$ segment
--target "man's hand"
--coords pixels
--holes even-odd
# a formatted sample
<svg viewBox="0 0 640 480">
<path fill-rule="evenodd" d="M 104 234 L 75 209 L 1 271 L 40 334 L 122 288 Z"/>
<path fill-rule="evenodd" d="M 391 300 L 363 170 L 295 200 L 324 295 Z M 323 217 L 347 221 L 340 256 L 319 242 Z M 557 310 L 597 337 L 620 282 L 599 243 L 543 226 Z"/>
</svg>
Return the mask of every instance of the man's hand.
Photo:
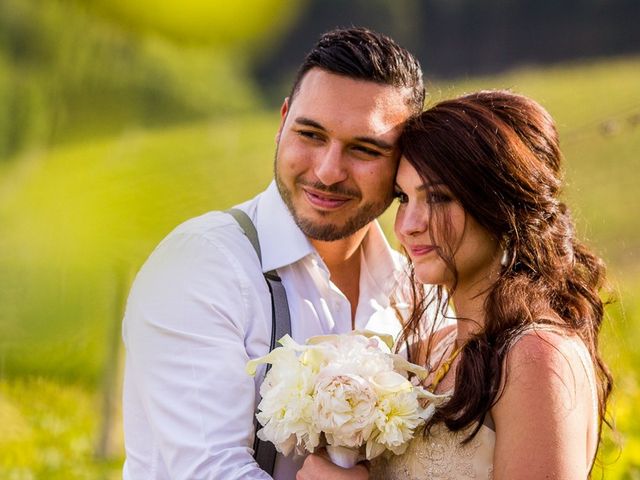
<svg viewBox="0 0 640 480">
<path fill-rule="evenodd" d="M 303 466 L 296 474 L 296 480 L 367 480 L 369 477 L 367 467 L 363 464 L 357 464 L 355 467 L 346 469 L 333 464 L 326 456 L 318 454 L 311 454 L 305 460 Z"/>
</svg>

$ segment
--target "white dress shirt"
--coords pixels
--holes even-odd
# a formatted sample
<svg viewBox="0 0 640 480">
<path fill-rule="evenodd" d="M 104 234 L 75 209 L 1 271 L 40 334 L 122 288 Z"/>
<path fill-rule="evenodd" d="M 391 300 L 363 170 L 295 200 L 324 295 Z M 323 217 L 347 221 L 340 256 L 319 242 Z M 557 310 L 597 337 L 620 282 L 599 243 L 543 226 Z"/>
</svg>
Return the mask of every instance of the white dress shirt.
<svg viewBox="0 0 640 480">
<path fill-rule="evenodd" d="M 347 299 L 331 281 L 328 269 L 305 235 L 297 228 L 273 181 L 266 191 L 240 206 L 253 220 L 257 230 L 263 258 L 262 268 L 251 245 L 231 216 L 220 212 L 211 212 L 188 221 L 178 227 L 161 242 L 139 272 L 130 293 L 123 325 L 123 336 L 127 352 L 124 387 L 124 426 L 127 457 L 123 474 L 125 480 L 266 479 L 272 478 L 259 468 L 252 456 L 254 433 L 253 421 L 261 374 L 254 379 L 245 373 L 246 361 L 268 353 L 272 320 L 270 294 L 261 272 L 277 269 L 287 293 L 292 323 L 292 337 L 299 343 L 314 335 L 346 332 L 352 329 L 351 308 Z M 363 243 L 359 283 L 360 293 L 355 320 L 356 329 L 367 329 L 396 335 L 401 327 L 390 305 L 390 299 L 404 264 L 400 255 L 391 250 L 378 224 L 374 222 Z M 277 456 L 274 478 L 280 480 L 294 479 L 303 459 Z"/>
</svg>

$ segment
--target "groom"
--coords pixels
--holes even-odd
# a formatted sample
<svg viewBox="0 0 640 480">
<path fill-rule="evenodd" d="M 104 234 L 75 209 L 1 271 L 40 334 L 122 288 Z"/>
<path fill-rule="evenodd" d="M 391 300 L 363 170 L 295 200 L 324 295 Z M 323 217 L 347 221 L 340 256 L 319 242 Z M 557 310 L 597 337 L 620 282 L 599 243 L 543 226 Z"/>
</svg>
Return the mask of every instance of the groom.
<svg viewBox="0 0 640 480">
<path fill-rule="evenodd" d="M 238 206 L 254 221 L 262 251 L 262 268 L 252 247 L 231 215 L 214 211 L 180 225 L 160 243 L 140 271 L 130 293 L 122 331 L 127 353 L 124 392 L 124 423 L 127 460 L 124 467 L 124 479 L 269 479 L 252 458 L 253 424 L 259 382 L 245 374 L 245 362 L 268 352 L 271 333 L 271 299 L 261 271 L 278 270 L 288 297 L 293 338 L 301 343 L 312 335 L 347 332 L 355 328 L 397 333 L 400 327 L 389 302 L 402 266 L 398 255 L 390 249 L 375 219 L 391 204 L 398 154 L 395 142 L 406 118 L 423 110 L 424 89 L 418 60 L 388 37 L 358 27 L 325 33 L 307 56 L 281 109 L 281 122 L 276 136 L 275 181 L 260 195 Z M 274 479 L 293 479 L 302 461 L 277 455 Z"/>
</svg>

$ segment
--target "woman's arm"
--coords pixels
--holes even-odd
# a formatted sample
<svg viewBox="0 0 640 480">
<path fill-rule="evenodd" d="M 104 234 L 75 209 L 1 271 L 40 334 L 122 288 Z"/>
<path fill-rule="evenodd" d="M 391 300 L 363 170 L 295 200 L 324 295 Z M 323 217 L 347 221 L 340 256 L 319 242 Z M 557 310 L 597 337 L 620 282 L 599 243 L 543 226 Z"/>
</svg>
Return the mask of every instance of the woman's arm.
<svg viewBox="0 0 640 480">
<path fill-rule="evenodd" d="M 504 390 L 491 412 L 496 425 L 496 445 L 494 457 L 494 479 L 562 479 L 571 480 L 587 478 L 597 440 L 597 434 L 594 430 L 596 412 L 593 407 L 593 395 L 588 378 L 575 345 L 576 339 L 571 339 L 552 332 L 537 331 L 524 336 L 513 346 L 507 357 L 505 369 Z"/>
</svg>

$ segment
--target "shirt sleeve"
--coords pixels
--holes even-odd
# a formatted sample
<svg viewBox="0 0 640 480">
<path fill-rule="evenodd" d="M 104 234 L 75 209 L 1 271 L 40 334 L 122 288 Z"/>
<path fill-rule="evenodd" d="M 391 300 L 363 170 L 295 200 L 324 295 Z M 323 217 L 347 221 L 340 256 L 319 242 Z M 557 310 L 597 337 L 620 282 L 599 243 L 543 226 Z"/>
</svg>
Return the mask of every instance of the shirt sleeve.
<svg viewBox="0 0 640 480">
<path fill-rule="evenodd" d="M 245 345 L 248 315 L 258 302 L 255 298 L 256 293 L 239 261 L 221 244 L 207 237 L 190 233 L 171 234 L 160 244 L 138 274 L 128 300 L 123 332 L 127 353 L 124 408 L 127 461 L 134 464 L 141 451 L 152 452 L 148 457 L 157 465 L 146 465 L 147 473 L 144 478 L 161 478 L 147 474 L 159 469 L 166 471 L 170 479 L 271 479 L 269 475 L 260 469 L 252 457 L 255 392 L 254 379 L 245 373 L 245 366 L 249 358 Z M 128 398 L 134 398 L 138 405 L 137 415 L 143 416 L 146 432 L 136 431 L 136 420 L 132 418 L 128 426 Z"/>
</svg>

